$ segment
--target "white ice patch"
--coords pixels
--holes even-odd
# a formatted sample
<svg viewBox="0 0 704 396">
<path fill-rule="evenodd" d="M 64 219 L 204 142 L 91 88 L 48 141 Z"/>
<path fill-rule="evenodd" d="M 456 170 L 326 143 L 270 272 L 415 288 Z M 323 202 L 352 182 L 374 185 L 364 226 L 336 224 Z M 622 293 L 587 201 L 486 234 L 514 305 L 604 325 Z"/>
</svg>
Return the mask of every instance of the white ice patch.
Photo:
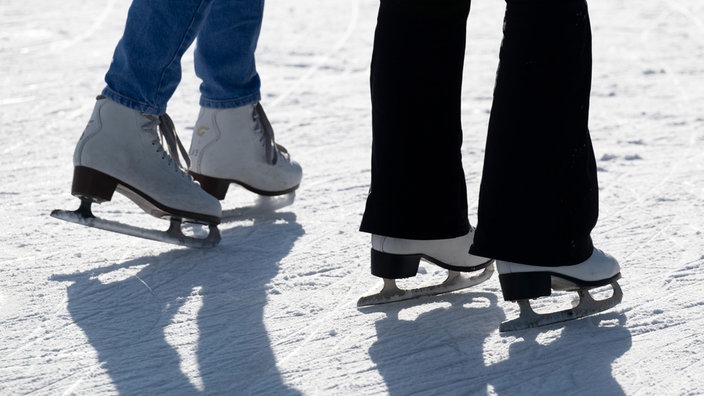
<svg viewBox="0 0 704 396">
<path fill-rule="evenodd" d="M 3 293 L 0 293 L 0 320 L 12 316 L 18 310 L 18 306 L 17 301 Z"/>
<path fill-rule="evenodd" d="M 199 331 L 197 317 L 199 312 L 203 305 L 203 299 L 200 293 L 202 287 L 195 287 L 172 318 L 171 323 L 164 327 L 164 336 L 167 343 L 172 346 L 179 356 L 180 360 L 179 366 L 181 371 L 196 389 L 200 391 L 204 391 L 204 384 L 200 374 L 200 369 L 197 355 L 199 342 Z"/>
</svg>

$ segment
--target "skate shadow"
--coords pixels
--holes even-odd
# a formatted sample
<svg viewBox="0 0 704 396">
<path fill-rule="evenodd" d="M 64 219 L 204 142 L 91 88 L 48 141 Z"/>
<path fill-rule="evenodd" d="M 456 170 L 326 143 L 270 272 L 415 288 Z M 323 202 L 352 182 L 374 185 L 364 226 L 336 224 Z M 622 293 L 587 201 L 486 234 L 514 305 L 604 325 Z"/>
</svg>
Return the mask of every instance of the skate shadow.
<svg viewBox="0 0 704 396">
<path fill-rule="evenodd" d="M 386 316 L 375 322 L 377 338 L 368 351 L 386 385 L 388 395 L 429 394 L 456 395 L 490 394 L 501 395 L 556 395 L 561 394 L 580 395 L 623 395 L 624 391 L 613 376 L 611 367 L 614 361 L 631 347 L 631 334 L 624 326 L 625 316 L 618 313 L 608 313 L 567 323 L 558 328 L 554 326 L 499 334 L 498 326 L 505 318 L 503 309 L 498 306 L 496 293 L 449 293 L 435 298 L 414 300 L 378 306 L 365 312 L 381 312 Z M 404 311 L 423 311 L 415 317 Z M 494 349 L 486 349 L 487 338 Z M 430 307 L 424 310 L 421 305 Z"/>
<path fill-rule="evenodd" d="M 632 336 L 625 326 L 626 318 L 623 313 L 607 312 L 578 320 L 540 328 L 505 333 L 504 337 L 517 337 L 508 349 L 508 359 L 489 367 L 490 383 L 497 395 L 526 394 L 614 395 L 625 395 L 624 390 L 613 376 L 612 364 L 632 347 Z M 501 375 L 510 374 L 511 381 L 506 381 Z"/>
<path fill-rule="evenodd" d="M 154 256 L 143 257 L 79 273 L 54 275 L 51 280 L 68 283 L 68 311 L 98 355 L 99 365 L 86 369 L 79 380 L 90 386 L 91 377 L 100 372 L 107 372 L 119 394 L 241 394 L 264 393 L 282 395 L 300 394 L 285 385 L 277 368 L 264 322 L 264 310 L 267 300 L 267 285 L 277 274 L 280 261 L 289 253 L 294 243 L 304 232 L 293 213 L 275 213 L 256 218 L 254 224 L 224 230 L 219 247 L 201 250 L 179 248 Z"/>
<path fill-rule="evenodd" d="M 257 196 L 255 202 L 251 205 L 243 205 L 233 209 L 223 210 L 221 220 L 221 224 L 229 223 L 246 219 L 254 219 L 273 212 L 291 205 L 295 202 L 296 193 L 294 192 L 278 196 Z"/>
<path fill-rule="evenodd" d="M 362 312 L 382 312 L 387 316 L 375 322 L 377 338 L 368 351 L 386 385 L 388 395 L 431 394 L 454 395 L 487 394 L 484 375 L 483 342 L 503 318 L 503 312 L 497 305 L 497 296 L 492 293 L 466 291 L 388 304 L 363 309 Z M 423 312 L 415 317 L 413 311 Z M 458 386 L 457 382 L 464 382 L 463 386 Z"/>
</svg>

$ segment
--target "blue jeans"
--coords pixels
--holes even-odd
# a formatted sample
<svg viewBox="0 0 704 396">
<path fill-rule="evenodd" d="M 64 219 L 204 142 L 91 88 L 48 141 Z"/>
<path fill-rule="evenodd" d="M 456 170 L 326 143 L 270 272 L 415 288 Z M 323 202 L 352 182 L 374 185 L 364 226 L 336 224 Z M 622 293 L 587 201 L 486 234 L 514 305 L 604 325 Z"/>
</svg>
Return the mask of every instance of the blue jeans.
<svg viewBox="0 0 704 396">
<path fill-rule="evenodd" d="M 134 0 L 129 10 L 124 33 L 115 50 L 111 65 L 105 77 L 107 85 L 102 94 L 123 105 L 148 114 L 160 115 L 166 112 L 167 103 L 176 89 L 181 79 L 181 57 L 197 37 L 195 53 L 195 73 L 202 81 L 200 88 L 200 106 L 214 108 L 231 108 L 260 101 L 260 79 L 256 70 L 254 56 L 262 21 L 264 0 Z"/>
</svg>

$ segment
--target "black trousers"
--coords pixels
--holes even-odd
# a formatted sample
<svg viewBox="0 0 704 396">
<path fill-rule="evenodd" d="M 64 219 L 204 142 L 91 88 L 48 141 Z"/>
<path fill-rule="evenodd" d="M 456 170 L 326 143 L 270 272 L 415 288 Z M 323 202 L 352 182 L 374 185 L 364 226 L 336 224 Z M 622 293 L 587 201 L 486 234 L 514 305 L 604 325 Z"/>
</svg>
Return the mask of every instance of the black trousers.
<svg viewBox="0 0 704 396">
<path fill-rule="evenodd" d="M 548 266 L 576 264 L 588 258 L 593 248 L 590 235 L 598 216 L 598 189 L 595 160 L 588 128 L 589 101 L 591 82 L 591 31 L 586 3 L 582 0 L 507 0 L 503 38 L 488 132 L 479 200 L 478 222 L 471 253 L 509 261 Z M 469 232 L 466 186 L 461 157 L 462 133 L 460 116 L 462 79 L 469 0 L 381 0 L 375 36 L 371 73 L 372 119 L 372 180 L 360 231 L 401 238 L 418 239 L 436 239 L 460 236 Z"/>
</svg>

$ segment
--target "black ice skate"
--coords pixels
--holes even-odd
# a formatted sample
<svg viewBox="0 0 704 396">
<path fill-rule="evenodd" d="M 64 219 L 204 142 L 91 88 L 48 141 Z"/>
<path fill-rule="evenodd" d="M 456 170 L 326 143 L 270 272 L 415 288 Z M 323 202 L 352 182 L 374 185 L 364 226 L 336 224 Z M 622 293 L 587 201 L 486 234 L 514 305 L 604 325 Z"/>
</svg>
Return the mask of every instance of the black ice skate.
<svg viewBox="0 0 704 396">
<path fill-rule="evenodd" d="M 576 265 L 557 267 L 546 267 L 526 265 L 496 260 L 503 294 L 505 301 L 516 301 L 520 308 L 520 314 L 518 318 L 504 322 L 500 326 L 501 332 L 537 327 L 580 318 L 610 309 L 621 302 L 623 295 L 617 280 L 621 277 L 619 264 L 614 258 L 598 249 L 594 249 L 592 256 L 584 262 Z M 551 295 L 552 290 L 571 291 L 577 292 L 579 299 L 578 303 L 571 309 L 543 314 L 536 313 L 528 300 Z M 613 291 L 611 296 L 602 300 L 597 300 L 590 294 L 590 290 L 609 285 Z"/>
</svg>

